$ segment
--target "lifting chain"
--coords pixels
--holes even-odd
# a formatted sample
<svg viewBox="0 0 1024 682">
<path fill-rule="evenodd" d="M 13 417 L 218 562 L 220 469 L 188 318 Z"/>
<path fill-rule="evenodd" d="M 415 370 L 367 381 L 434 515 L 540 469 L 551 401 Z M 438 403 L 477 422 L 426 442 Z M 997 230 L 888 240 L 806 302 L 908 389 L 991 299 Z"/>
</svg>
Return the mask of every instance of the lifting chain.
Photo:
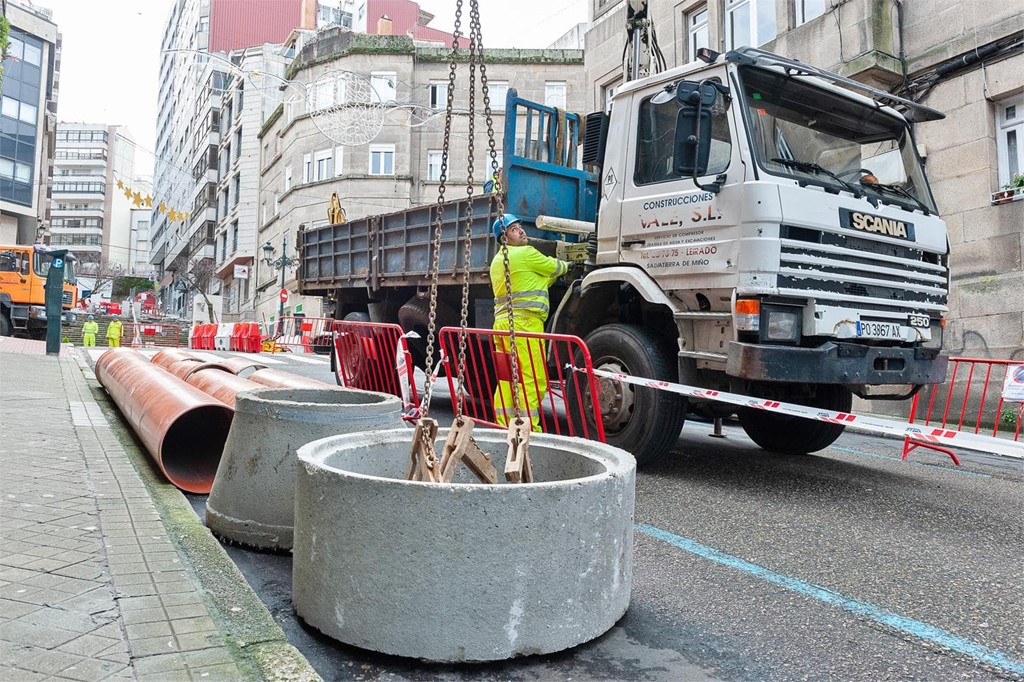
<svg viewBox="0 0 1024 682">
<path fill-rule="evenodd" d="M 446 102 L 446 111 L 438 194 L 433 233 L 425 368 L 427 378 L 420 410 L 421 417 L 413 442 L 409 475 L 410 480 L 450 481 L 455 463 L 463 460 L 482 482 L 495 482 L 489 457 L 477 447 L 471 436 L 472 423 L 463 416 L 469 300 L 469 282 L 472 253 L 476 96 L 476 75 L 478 66 L 487 127 L 489 167 L 497 168 L 497 156 L 482 40 L 478 0 L 470 0 L 468 138 L 466 177 L 467 210 L 464 220 L 462 266 L 462 293 L 457 365 L 457 394 L 455 398 L 455 420 L 441 460 L 436 457 L 433 446 L 437 430 L 437 421 L 427 417 L 432 396 L 439 267 L 449 163 L 456 75 L 464 0 L 457 0 Z M 514 421 L 509 425 L 510 463 L 514 458 L 517 475 L 511 476 L 506 466 L 506 478 L 515 482 L 532 480 L 527 451 L 529 429 L 524 427 L 518 389 L 519 369 L 515 343 L 514 317 L 511 304 L 512 290 L 507 238 L 503 233 L 501 243 L 508 311 Z M 495 192 L 498 214 L 504 216 L 504 198 L 501 192 Z"/>
</svg>

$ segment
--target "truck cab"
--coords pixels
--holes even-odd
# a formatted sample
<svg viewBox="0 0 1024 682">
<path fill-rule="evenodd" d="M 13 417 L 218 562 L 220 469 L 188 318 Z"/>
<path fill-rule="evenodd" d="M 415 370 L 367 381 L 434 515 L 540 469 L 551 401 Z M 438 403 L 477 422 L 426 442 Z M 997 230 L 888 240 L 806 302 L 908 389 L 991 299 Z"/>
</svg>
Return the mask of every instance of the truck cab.
<svg viewBox="0 0 1024 682">
<path fill-rule="evenodd" d="M 841 411 L 850 410 L 853 396 L 902 400 L 924 385 L 943 381 L 946 359 L 940 354 L 949 283 L 947 227 L 938 216 L 909 123 L 942 118 L 941 113 L 807 65 L 750 47 L 721 55 L 705 51 L 703 60 L 625 84 L 616 94 L 610 112 L 588 116 L 583 161 L 599 168 L 599 194 L 593 267 L 565 299 L 553 323 L 554 330 L 585 336 L 597 367 L 650 376 L 673 366 L 681 383 Z M 688 406 L 676 395 L 620 385 L 600 392 L 609 440 L 650 458 L 667 449 L 677 436 Z M 800 453 L 822 449 L 840 436 L 842 426 L 740 409 L 739 420 L 751 439 L 769 450 Z"/>
<path fill-rule="evenodd" d="M 45 284 L 52 258 L 43 247 L 35 245 L 18 245 L 6 246 L 0 245 L 0 335 L 8 336 L 16 331 L 24 333 L 33 338 L 42 338 L 45 334 L 47 323 L 45 303 Z M 78 294 L 73 255 L 69 253 L 65 257 L 62 310 L 72 311 L 78 303 Z"/>
</svg>

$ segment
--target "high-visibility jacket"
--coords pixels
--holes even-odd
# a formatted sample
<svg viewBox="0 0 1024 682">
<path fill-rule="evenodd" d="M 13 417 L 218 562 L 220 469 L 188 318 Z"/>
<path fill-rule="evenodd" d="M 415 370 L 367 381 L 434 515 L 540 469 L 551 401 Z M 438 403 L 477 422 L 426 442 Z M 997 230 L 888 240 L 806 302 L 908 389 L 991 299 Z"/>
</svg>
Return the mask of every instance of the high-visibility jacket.
<svg viewBox="0 0 1024 682">
<path fill-rule="evenodd" d="M 108 325 L 106 331 L 106 338 L 121 338 L 123 334 L 122 323 L 117 320 L 113 320 Z"/>
<path fill-rule="evenodd" d="M 569 263 L 541 254 L 534 246 L 508 246 L 508 254 L 512 296 L 511 302 L 514 320 L 520 317 L 538 319 L 542 323 L 547 319 L 550 309 L 548 289 L 553 282 L 568 271 Z M 494 308 L 495 328 L 499 328 L 499 323 L 504 322 L 501 328 L 507 328 L 508 302 L 505 280 L 504 259 L 502 251 L 500 247 L 490 266 L 490 277 L 495 300 Z M 520 324 L 516 323 L 516 330 L 521 330 Z"/>
<path fill-rule="evenodd" d="M 554 280 L 568 271 L 569 263 L 541 254 L 535 247 L 527 246 L 508 246 L 509 267 L 512 292 L 511 302 L 515 332 L 543 333 L 545 321 L 549 313 L 548 288 Z M 518 399 L 520 407 L 528 414 L 533 431 L 542 431 L 541 404 L 548 387 L 544 356 L 544 343 L 539 339 L 517 337 L 515 345 L 519 375 Z M 508 330 L 509 301 L 505 281 L 504 257 L 500 249 L 491 263 L 490 274 L 495 300 L 494 330 Z M 508 380 L 498 380 L 493 398 L 496 423 L 505 427 L 514 416 L 513 390 Z M 495 341 L 495 352 L 508 354 L 511 350 L 507 338 L 497 337 Z"/>
<path fill-rule="evenodd" d="M 99 330 L 98 324 L 95 320 L 91 320 L 84 323 L 82 329 L 83 334 L 91 334 L 95 335 Z"/>
</svg>

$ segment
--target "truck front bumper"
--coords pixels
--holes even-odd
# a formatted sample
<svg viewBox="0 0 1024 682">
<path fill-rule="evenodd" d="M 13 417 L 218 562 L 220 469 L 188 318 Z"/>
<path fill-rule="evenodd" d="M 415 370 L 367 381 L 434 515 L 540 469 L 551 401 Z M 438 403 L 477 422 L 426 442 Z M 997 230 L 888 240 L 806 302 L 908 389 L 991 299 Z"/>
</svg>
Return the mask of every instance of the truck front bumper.
<svg viewBox="0 0 1024 682">
<path fill-rule="evenodd" d="M 944 382 L 948 357 L 940 355 L 939 349 L 866 346 L 852 343 L 828 342 L 816 348 L 756 344 L 730 342 L 726 370 L 728 375 L 748 380 L 772 382 L 861 385 L 934 384 Z"/>
</svg>

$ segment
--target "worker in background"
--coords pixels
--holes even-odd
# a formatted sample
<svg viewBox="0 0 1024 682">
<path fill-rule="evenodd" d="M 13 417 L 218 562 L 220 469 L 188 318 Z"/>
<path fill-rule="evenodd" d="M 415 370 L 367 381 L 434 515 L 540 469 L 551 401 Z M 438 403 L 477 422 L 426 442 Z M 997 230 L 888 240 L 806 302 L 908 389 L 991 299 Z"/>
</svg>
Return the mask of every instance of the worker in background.
<svg viewBox="0 0 1024 682">
<path fill-rule="evenodd" d="M 485 183 L 483 188 L 484 194 L 500 193 L 502 189 L 502 185 L 501 181 L 502 177 L 502 168 L 498 167 L 493 172 L 490 177 Z"/>
<path fill-rule="evenodd" d="M 94 316 L 90 314 L 87 319 L 82 328 L 83 340 L 83 347 L 95 347 L 96 345 L 95 339 L 99 330 L 98 323 L 94 320 Z"/>
<path fill-rule="evenodd" d="M 107 343 L 109 347 L 119 347 L 121 338 L 123 334 L 123 326 L 121 320 L 116 319 L 109 321 L 106 332 Z"/>
<path fill-rule="evenodd" d="M 528 244 L 528 237 L 517 216 L 505 213 L 493 223 L 493 232 L 499 243 L 504 239 L 507 245 L 511 290 L 511 296 L 507 293 L 503 249 L 499 248 L 490 266 L 490 278 L 495 299 L 494 308 L 494 330 L 505 331 L 509 329 L 508 312 L 511 304 L 515 332 L 543 333 L 549 311 L 548 289 L 555 280 L 568 272 L 571 264 L 545 255 Z M 543 340 L 516 338 L 516 347 L 520 382 L 519 393 L 520 409 L 529 414 L 533 431 L 541 431 L 540 406 L 547 389 L 546 361 Z M 496 422 L 506 427 L 514 413 L 509 377 L 498 381 L 493 400 Z M 495 346 L 499 353 L 509 353 L 508 338 L 495 337 Z"/>
</svg>

